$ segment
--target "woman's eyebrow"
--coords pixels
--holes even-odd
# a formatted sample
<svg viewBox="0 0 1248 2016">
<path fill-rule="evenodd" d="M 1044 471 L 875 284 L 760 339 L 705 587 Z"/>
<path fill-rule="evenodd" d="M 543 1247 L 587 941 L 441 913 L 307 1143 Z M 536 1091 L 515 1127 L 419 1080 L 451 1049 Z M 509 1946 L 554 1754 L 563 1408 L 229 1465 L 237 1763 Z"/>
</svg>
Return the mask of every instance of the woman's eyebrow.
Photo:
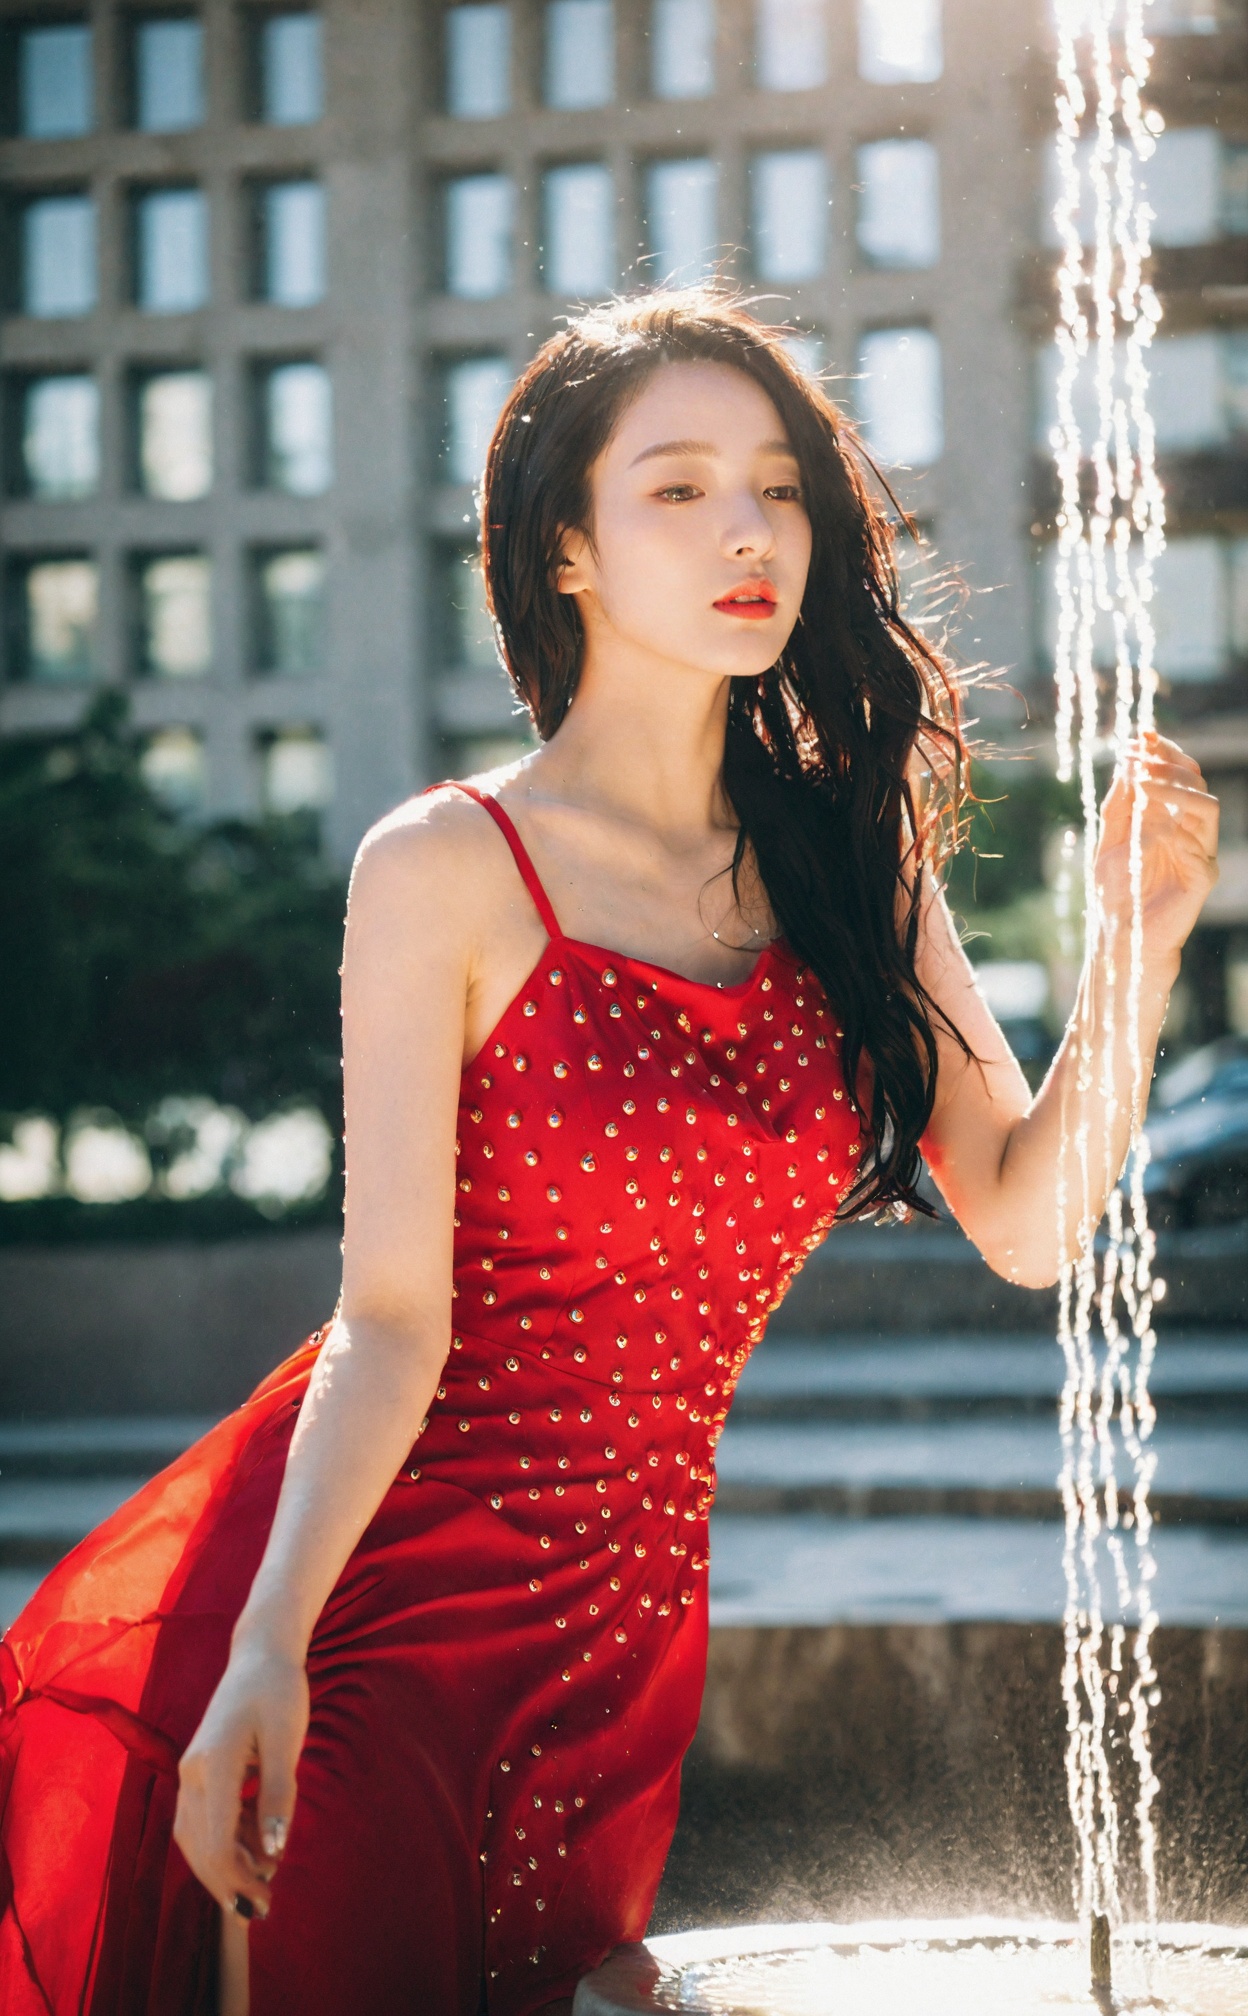
<svg viewBox="0 0 1248 2016">
<path fill-rule="evenodd" d="M 639 453 L 630 466 L 635 467 L 648 460 L 665 456 L 692 455 L 718 457 L 719 451 L 713 443 L 689 439 L 681 439 L 654 444 Z M 795 454 L 787 440 L 777 439 L 761 443 L 758 452 L 764 454 L 781 454 L 796 460 Z"/>
</svg>

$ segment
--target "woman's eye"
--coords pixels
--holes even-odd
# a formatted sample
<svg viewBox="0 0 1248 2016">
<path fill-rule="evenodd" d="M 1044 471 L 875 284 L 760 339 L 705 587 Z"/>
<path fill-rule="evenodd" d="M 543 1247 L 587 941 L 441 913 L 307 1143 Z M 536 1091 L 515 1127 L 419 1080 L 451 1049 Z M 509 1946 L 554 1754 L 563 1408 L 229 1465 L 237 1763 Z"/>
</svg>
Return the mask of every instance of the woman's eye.
<svg viewBox="0 0 1248 2016">
<path fill-rule="evenodd" d="M 780 501 L 802 502 L 800 486 L 796 484 L 782 484 L 770 486 L 764 492 L 766 497 Z"/>
<path fill-rule="evenodd" d="M 657 494 L 664 501 L 685 501 L 699 494 L 694 486 L 687 484 L 674 484 L 663 487 Z"/>
</svg>

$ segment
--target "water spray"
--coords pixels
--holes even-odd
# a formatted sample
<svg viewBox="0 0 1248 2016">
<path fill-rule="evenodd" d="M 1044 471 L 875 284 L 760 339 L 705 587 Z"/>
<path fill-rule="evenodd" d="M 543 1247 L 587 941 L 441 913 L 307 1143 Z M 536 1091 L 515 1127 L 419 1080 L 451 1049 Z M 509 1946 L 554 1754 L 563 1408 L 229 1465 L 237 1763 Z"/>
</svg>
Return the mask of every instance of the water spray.
<svg viewBox="0 0 1248 2016">
<path fill-rule="evenodd" d="M 1090 1931 L 1090 1971 L 1097 2000 L 1112 1999 L 1111 1934 L 1123 1921 L 1119 1878 L 1120 1816 L 1111 1758 L 1122 1720 L 1136 1785 L 1134 1808 L 1145 1916 L 1156 1924 L 1157 1890 L 1149 1711 L 1160 1698 L 1150 1648 L 1156 1625 L 1148 1491 L 1156 1461 L 1149 1442 L 1156 1417 L 1147 1384 L 1156 1344 L 1152 1311 L 1164 1288 L 1151 1275 L 1155 1247 L 1142 1190 L 1148 1150 L 1139 1133 L 1147 1089 L 1138 1029 L 1143 964 L 1140 787 L 1134 793 L 1130 841 L 1131 912 L 1127 972 L 1108 966 L 1097 1026 L 1085 1015 L 1078 1057 L 1078 1114 L 1063 1117 L 1058 1207 L 1063 1228 L 1074 1204 L 1081 1229 L 1060 1281 L 1059 1338 L 1067 1367 L 1061 1409 L 1066 1592 L 1063 1690 L 1067 1716 L 1066 1780 L 1078 1845 L 1075 1904 Z M 1154 565 L 1164 543 L 1164 509 L 1148 402 L 1148 352 L 1161 312 L 1142 271 L 1149 254 L 1151 213 L 1139 179 L 1163 123 L 1142 105 L 1152 51 L 1144 31 L 1146 0 L 1056 0 L 1059 190 L 1053 216 L 1060 242 L 1057 419 L 1052 438 L 1060 486 L 1057 561 L 1056 729 L 1058 777 L 1078 780 L 1083 812 L 1082 870 L 1085 947 L 1109 943 L 1094 872 L 1101 813 L 1095 784 L 1098 758 L 1123 758 L 1132 736 L 1152 728 L 1156 687 L 1151 609 Z M 1132 1142 L 1125 1188 L 1120 1170 L 1091 1167 L 1090 1106 L 1116 1110 L 1112 1039 L 1124 1016 L 1130 1045 Z M 1135 1619 L 1128 1653 L 1124 1625 L 1106 1628 L 1101 1556 L 1108 1556 L 1118 1614 Z M 1095 385 L 1095 428 L 1090 440 L 1080 430 L 1076 392 L 1082 375 Z M 1098 1256 L 1092 1200 L 1112 1187 L 1104 1252 Z M 1112 690 L 1103 692 L 1097 644 L 1112 637 Z M 1129 1507 L 1122 1507 L 1119 1464 L 1131 1478 Z M 1098 1363 L 1094 1320 L 1104 1340 Z"/>
</svg>

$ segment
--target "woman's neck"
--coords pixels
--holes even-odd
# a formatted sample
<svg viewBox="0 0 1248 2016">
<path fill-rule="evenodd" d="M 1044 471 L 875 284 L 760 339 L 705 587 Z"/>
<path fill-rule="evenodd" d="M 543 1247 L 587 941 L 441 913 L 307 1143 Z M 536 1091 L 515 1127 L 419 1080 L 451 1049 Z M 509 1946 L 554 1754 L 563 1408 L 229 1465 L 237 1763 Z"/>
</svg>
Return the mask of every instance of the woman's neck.
<svg viewBox="0 0 1248 2016">
<path fill-rule="evenodd" d="M 531 783 L 541 794 L 609 812 L 673 839 L 736 825 L 723 789 L 722 775 L 729 681 L 714 675 L 700 675 L 683 667 L 602 667 L 590 663 L 584 667 L 575 699 L 562 725 L 529 765 Z"/>
</svg>

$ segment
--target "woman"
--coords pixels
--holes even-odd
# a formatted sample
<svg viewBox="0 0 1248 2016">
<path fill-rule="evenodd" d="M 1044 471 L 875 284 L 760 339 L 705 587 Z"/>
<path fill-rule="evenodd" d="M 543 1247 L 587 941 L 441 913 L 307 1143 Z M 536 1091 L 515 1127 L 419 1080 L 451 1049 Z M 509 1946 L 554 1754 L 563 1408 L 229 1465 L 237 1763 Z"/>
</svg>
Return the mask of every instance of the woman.
<svg viewBox="0 0 1248 2016">
<path fill-rule="evenodd" d="M 502 650 L 543 746 L 477 786 L 444 787 L 397 810 L 365 839 L 352 880 L 343 977 L 348 1180 L 342 1300 L 331 1326 L 57 1569 L 10 1634 L 3 1996 L 5 2011 L 226 2011 L 517 2016 L 558 2005 L 614 1944 L 643 1935 L 676 1815 L 680 1761 L 696 1724 L 705 1660 L 707 1531 L 715 1448 L 740 1369 L 791 1277 L 837 1215 L 914 1206 L 920 1142 L 949 1205 L 996 1271 L 1022 1284 L 1051 1284 L 1124 1159 L 1132 1126 L 1132 1055 L 1121 1039 L 1112 1101 L 1080 1088 L 1078 1047 L 1124 948 L 1131 792 L 1143 792 L 1144 944 L 1139 1039 L 1151 1059 L 1179 954 L 1215 874 L 1216 809 L 1193 762 L 1152 736 L 1111 788 L 1097 872 L 1110 924 L 1091 946 L 1072 1028 L 1034 1100 L 979 994 L 932 876 L 940 823 L 910 792 L 921 768 L 957 780 L 962 750 L 952 681 L 898 611 L 887 525 L 861 482 L 843 422 L 746 311 L 710 292 L 636 300 L 587 316 L 546 345 L 515 387 L 493 437 L 483 500 L 487 583 Z M 1059 1216 L 1059 1144 L 1081 1118 L 1100 1187 Z"/>
</svg>

